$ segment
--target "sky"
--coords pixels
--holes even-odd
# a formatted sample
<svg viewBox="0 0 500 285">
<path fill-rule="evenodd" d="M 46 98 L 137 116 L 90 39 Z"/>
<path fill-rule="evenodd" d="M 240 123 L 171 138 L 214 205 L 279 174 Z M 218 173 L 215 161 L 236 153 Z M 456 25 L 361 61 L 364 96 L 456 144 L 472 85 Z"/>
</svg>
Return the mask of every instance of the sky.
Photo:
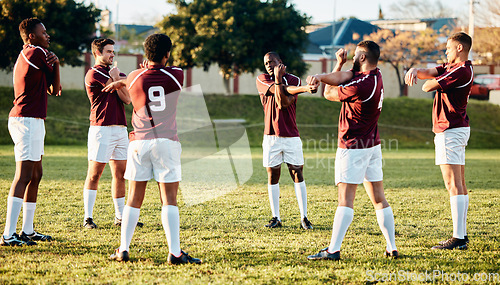
<svg viewBox="0 0 500 285">
<path fill-rule="evenodd" d="M 372 20 L 378 18 L 379 4 L 382 9 L 383 13 L 387 15 L 390 5 L 399 0 L 352 0 L 348 1 L 344 0 L 289 0 L 299 11 L 312 17 L 311 23 L 329 22 L 333 21 L 335 7 L 335 19 L 353 16 L 362 20 Z M 175 8 L 172 4 L 168 4 L 166 0 L 82 0 L 87 4 L 90 2 L 96 3 L 100 9 L 108 8 L 112 13 L 113 21 L 116 22 L 116 11 L 118 7 L 118 22 L 121 24 L 139 24 L 152 25 L 168 14 L 175 12 Z M 453 17 L 467 15 L 469 0 L 440 0 L 446 7 L 455 7 L 450 16 Z M 432 4 L 434 0 L 429 0 Z"/>
</svg>

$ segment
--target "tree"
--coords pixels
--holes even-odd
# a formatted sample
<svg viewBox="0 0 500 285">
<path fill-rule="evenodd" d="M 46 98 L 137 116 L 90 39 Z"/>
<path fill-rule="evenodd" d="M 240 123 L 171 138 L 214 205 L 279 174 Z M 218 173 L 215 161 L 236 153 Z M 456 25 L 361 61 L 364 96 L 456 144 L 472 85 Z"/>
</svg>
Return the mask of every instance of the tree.
<svg viewBox="0 0 500 285">
<path fill-rule="evenodd" d="M 403 19 L 410 18 L 438 18 L 449 17 L 451 9 L 447 7 L 439 0 L 432 2 L 428 0 L 404 0 L 402 1 L 397 1 L 390 6 L 389 13 L 392 18 L 399 18 Z"/>
<path fill-rule="evenodd" d="M 500 27 L 491 27 L 487 28 L 476 28 L 474 33 L 473 44 L 474 60 L 480 60 L 482 64 L 487 64 L 500 65 Z"/>
<path fill-rule="evenodd" d="M 197 66 L 202 66 L 206 71 L 212 63 L 218 64 L 225 83 L 226 93 L 229 93 L 229 80 L 232 76 L 246 72 L 253 72 L 257 69 L 263 69 L 263 55 L 269 51 L 275 51 L 279 53 L 287 66 L 287 71 L 302 76 L 306 70 L 306 65 L 302 59 L 302 53 L 307 43 L 307 35 L 304 28 L 308 23 L 308 18 L 300 13 L 286 0 L 269 0 L 265 2 L 258 0 L 195 0 L 188 2 L 184 0 L 168 0 L 177 7 L 177 14 L 169 15 L 157 26 L 171 38 L 174 44 L 171 54 L 173 64 L 186 68 Z"/>
<path fill-rule="evenodd" d="M 83 63 L 79 58 L 85 48 L 89 46 L 95 34 L 95 24 L 99 17 L 100 11 L 91 4 L 87 6 L 82 3 L 77 3 L 72 0 L 33 0 L 29 1 L 17 0 L 2 0 L 0 3 L 0 37 L 2 49 L 0 56 L 0 69 L 11 70 L 18 56 L 23 44 L 19 34 L 18 26 L 23 19 L 30 17 L 37 17 L 44 23 L 51 38 L 50 50 L 55 52 L 58 56 L 61 62 L 74 66 L 79 65 Z"/>
<path fill-rule="evenodd" d="M 497 0 L 482 0 L 480 1 L 475 1 L 476 4 L 474 6 L 475 13 L 474 14 L 475 24 L 480 27 L 500 27 L 500 6 Z M 467 11 L 467 15 L 463 15 L 468 17 L 468 9 Z"/>
<path fill-rule="evenodd" d="M 383 29 L 364 37 L 365 40 L 371 40 L 379 44 L 381 51 L 380 56 L 380 60 L 388 63 L 393 67 L 397 77 L 400 89 L 400 97 L 405 95 L 404 73 L 412 67 L 420 63 L 424 60 L 434 60 L 440 57 L 444 53 L 442 44 L 439 44 L 437 33 L 431 29 L 417 32 L 403 31 L 398 31 L 394 32 L 390 30 Z"/>
<path fill-rule="evenodd" d="M 479 60 L 484 64 L 500 64 L 500 7 L 497 0 L 483 0 L 476 4 L 475 5 L 475 10 L 474 17 L 476 26 L 474 30 L 473 41 L 473 60 Z"/>
</svg>

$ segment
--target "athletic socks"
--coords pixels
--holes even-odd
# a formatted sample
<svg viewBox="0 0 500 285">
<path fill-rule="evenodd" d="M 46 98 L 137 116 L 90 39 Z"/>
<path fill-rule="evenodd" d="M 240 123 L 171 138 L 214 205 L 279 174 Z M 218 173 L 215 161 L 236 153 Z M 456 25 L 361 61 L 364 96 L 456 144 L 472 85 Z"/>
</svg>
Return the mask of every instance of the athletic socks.
<svg viewBox="0 0 500 285">
<path fill-rule="evenodd" d="M 179 210 L 177 206 L 170 205 L 166 205 L 162 207 L 161 218 L 168 244 L 170 253 L 178 258 L 181 254 L 180 241 L 180 229 L 179 214 Z"/>
<path fill-rule="evenodd" d="M 460 239 L 464 239 L 465 227 L 465 220 L 464 218 L 466 201 L 465 195 L 450 196 L 450 201 L 451 211 L 453 223 L 453 237 Z"/>
<path fill-rule="evenodd" d="M 463 229 L 464 237 L 467 236 L 467 216 L 469 204 L 469 195 L 467 194 L 468 195 L 463 195 L 465 199 L 464 216 Z"/>
<path fill-rule="evenodd" d="M 33 223 L 36 206 L 36 202 L 24 202 L 23 205 L 23 218 L 22 231 L 28 235 L 34 233 Z"/>
<path fill-rule="evenodd" d="M 298 202 L 300 214 L 301 214 L 301 218 L 307 217 L 307 194 L 305 181 L 303 181 L 298 183 L 294 183 L 294 185 L 296 196 Z"/>
<path fill-rule="evenodd" d="M 269 184 L 268 185 L 268 191 L 270 203 L 271 208 L 273 217 L 277 217 L 280 221 L 279 205 L 280 191 L 279 187 L 279 183 L 278 183 L 273 185 Z"/>
<path fill-rule="evenodd" d="M 115 209 L 115 216 L 116 218 L 121 220 L 123 215 L 123 211 L 125 204 L 125 197 L 120 197 L 122 198 L 113 198 L 114 205 Z"/>
<path fill-rule="evenodd" d="M 84 206 L 85 214 L 84 218 L 92 218 L 93 210 L 96 199 L 97 190 L 84 189 L 84 194 L 83 192 L 84 200 Z"/>
<path fill-rule="evenodd" d="M 6 224 L 5 227 L 3 235 L 6 239 L 12 236 L 16 231 L 16 229 L 17 223 L 23 202 L 23 198 L 13 197 L 9 196 L 7 202 Z"/>
<path fill-rule="evenodd" d="M 386 240 L 387 245 L 386 248 L 387 251 L 390 252 L 397 250 L 395 242 L 395 226 L 393 212 L 391 207 L 387 207 L 376 211 L 377 220 L 380 228 Z"/>
<path fill-rule="evenodd" d="M 353 219 L 353 209 L 348 207 L 338 206 L 336 211 L 334 220 L 333 225 L 331 241 L 328 250 L 329 253 L 333 253 L 340 250 L 343 239 L 346 233 L 349 226 Z"/>
<path fill-rule="evenodd" d="M 139 218 L 140 212 L 140 208 L 134 208 L 127 205 L 124 208 L 122 220 L 121 231 L 121 244 L 119 250 L 120 252 L 125 251 L 129 251 L 129 247 Z"/>
</svg>

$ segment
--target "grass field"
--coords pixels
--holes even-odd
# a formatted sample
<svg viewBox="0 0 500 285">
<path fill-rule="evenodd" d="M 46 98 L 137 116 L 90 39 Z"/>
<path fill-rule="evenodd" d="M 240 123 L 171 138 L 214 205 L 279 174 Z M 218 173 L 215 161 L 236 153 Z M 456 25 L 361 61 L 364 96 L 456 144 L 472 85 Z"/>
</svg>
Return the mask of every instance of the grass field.
<svg viewBox="0 0 500 285">
<path fill-rule="evenodd" d="M 234 191 L 217 199 L 193 206 L 185 206 L 180 185 L 181 247 L 205 262 L 201 265 L 171 266 L 166 263 L 168 250 L 160 219 L 161 208 L 155 184 L 150 183 L 140 219 L 146 225 L 136 230 L 131 246 L 132 262 L 122 263 L 108 261 L 108 256 L 119 244 L 120 231 L 112 224 L 114 211 L 110 194 L 110 176 L 107 168 L 102 179 L 93 218 L 100 227 L 95 230 L 86 230 L 81 227 L 83 216 L 82 188 L 86 172 L 86 148 L 82 146 L 46 146 L 44 161 L 44 177 L 41 184 L 34 227 L 41 232 L 51 234 L 56 240 L 31 247 L 16 248 L 0 247 L 0 284 L 96 283 L 169 284 L 192 283 L 196 284 L 263 283 L 271 284 L 284 283 L 369 283 L 392 275 L 392 281 L 409 281 L 439 273 L 434 282 L 447 283 L 459 272 L 469 274 L 469 284 L 476 273 L 485 273 L 476 277 L 486 281 L 500 283 L 500 217 L 500 150 L 467 150 L 466 179 L 470 193 L 468 232 L 471 242 L 467 251 L 432 251 L 428 249 L 438 241 L 450 236 L 452 227 L 448 196 L 444 188 L 439 169 L 434 164 L 433 150 L 421 149 L 384 151 L 384 170 L 386 194 L 395 214 L 396 230 L 396 242 L 403 258 L 389 261 L 383 257 L 385 242 L 376 222 L 375 212 L 361 186 L 355 202 L 355 216 L 342 246 L 342 260 L 338 262 L 323 261 L 313 262 L 306 260 L 307 255 L 315 253 L 329 243 L 334 213 L 337 204 L 336 189 L 333 185 L 333 151 L 306 151 L 305 179 L 308 186 L 308 215 L 314 226 L 314 231 L 299 230 L 299 212 L 292 184 L 288 175 L 283 175 L 281 181 L 281 211 L 284 227 L 275 231 L 262 227 L 270 217 L 265 171 L 261 166 L 260 148 L 252 149 L 253 175 L 249 181 Z M 0 229 L 4 227 L 7 194 L 14 171 L 13 146 L 0 146 Z"/>
<path fill-rule="evenodd" d="M 432 99 L 400 98 L 384 98 L 383 110 L 379 120 L 380 137 L 386 140 L 397 140 L 400 148 L 433 148 L 433 140 L 431 112 L 432 108 Z M 45 140 L 46 145 L 86 145 L 89 123 L 88 119 L 90 104 L 84 90 L 65 90 L 62 96 L 58 97 L 49 96 L 46 124 L 47 134 Z M 250 146 L 255 147 L 261 147 L 263 128 L 263 112 L 259 97 L 255 95 L 237 95 L 233 96 L 213 95 L 204 96 L 210 119 L 244 119 Z M 337 126 L 341 103 L 330 102 L 322 98 L 300 94 L 297 105 L 297 122 L 302 140 L 330 141 L 337 138 Z M 467 109 L 471 127 L 471 135 L 468 145 L 468 149 L 500 149 L 500 106 L 475 100 L 470 100 Z M 13 93 L 12 88 L 0 87 L 0 123 L 0 144 L 8 144 L 12 143 L 7 127 L 7 118 L 12 107 Z M 128 121 L 131 117 L 132 108 L 130 104 L 125 108 Z M 133 128 L 129 122 L 129 132 Z"/>
</svg>

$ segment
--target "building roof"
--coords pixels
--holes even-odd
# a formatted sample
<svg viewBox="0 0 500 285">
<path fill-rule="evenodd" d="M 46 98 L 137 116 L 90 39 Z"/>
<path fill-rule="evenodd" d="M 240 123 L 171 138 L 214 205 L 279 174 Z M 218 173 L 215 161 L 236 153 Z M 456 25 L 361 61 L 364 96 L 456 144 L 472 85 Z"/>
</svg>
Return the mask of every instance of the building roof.
<svg viewBox="0 0 500 285">
<path fill-rule="evenodd" d="M 380 28 L 367 22 L 352 18 L 339 22 L 335 22 L 335 37 L 333 43 L 334 47 L 342 47 L 348 44 L 360 42 L 362 40 L 364 35 L 370 34 L 380 29 Z M 323 28 L 318 29 L 308 34 L 309 42 L 306 53 L 313 54 L 317 54 L 319 52 L 327 55 L 332 48 L 332 41 L 333 33 L 332 24 Z"/>
<path fill-rule="evenodd" d="M 412 19 L 386 19 L 376 20 L 370 21 L 371 24 L 379 26 L 385 28 L 396 30 L 410 30 L 414 31 L 423 30 L 427 28 L 431 28 L 436 31 L 440 31 L 444 26 L 448 27 L 449 29 L 453 29 L 457 24 L 457 18 L 414 18 Z"/>
</svg>

